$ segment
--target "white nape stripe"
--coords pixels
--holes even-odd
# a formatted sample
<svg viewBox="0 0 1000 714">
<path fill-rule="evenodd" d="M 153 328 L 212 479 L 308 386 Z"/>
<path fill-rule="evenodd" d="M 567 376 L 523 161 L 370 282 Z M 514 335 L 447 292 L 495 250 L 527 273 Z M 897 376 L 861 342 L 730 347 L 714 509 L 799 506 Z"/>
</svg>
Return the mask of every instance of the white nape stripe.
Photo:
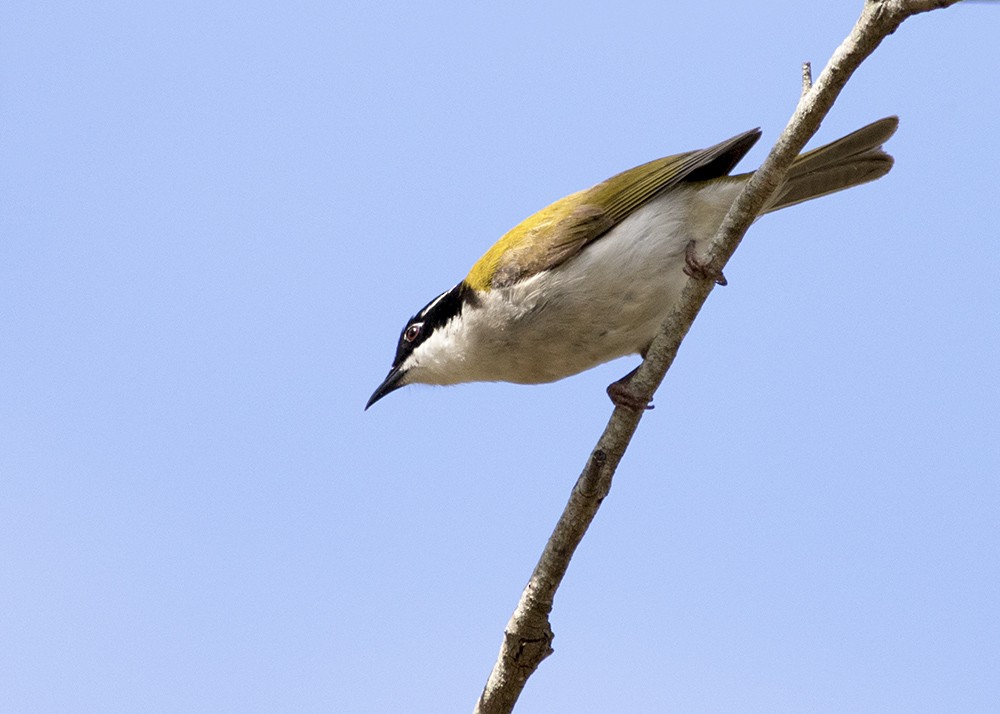
<svg viewBox="0 0 1000 714">
<path fill-rule="evenodd" d="M 441 294 L 419 313 L 418 317 L 425 318 L 428 313 L 447 295 L 452 291 L 448 290 Z"/>
</svg>

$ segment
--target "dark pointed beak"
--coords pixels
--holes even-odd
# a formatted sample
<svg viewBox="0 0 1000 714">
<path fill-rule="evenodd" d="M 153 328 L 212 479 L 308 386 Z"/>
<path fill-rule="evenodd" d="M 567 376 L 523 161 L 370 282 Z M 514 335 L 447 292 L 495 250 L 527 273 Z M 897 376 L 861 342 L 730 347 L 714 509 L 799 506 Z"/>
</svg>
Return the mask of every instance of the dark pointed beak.
<svg viewBox="0 0 1000 714">
<path fill-rule="evenodd" d="M 376 402 L 388 394 L 405 385 L 403 379 L 406 375 L 406 371 L 400 367 L 393 367 L 385 379 L 373 393 L 365 406 L 365 411 L 369 408 Z"/>
</svg>

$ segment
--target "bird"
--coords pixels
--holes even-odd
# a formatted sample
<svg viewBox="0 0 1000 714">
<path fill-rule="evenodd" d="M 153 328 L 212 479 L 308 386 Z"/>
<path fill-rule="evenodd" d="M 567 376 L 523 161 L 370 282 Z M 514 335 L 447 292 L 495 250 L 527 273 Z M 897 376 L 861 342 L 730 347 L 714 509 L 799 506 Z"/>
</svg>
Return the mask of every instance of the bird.
<svg viewBox="0 0 1000 714">
<path fill-rule="evenodd" d="M 707 148 L 664 157 L 624 171 L 592 187 L 559 199 L 513 227 L 483 254 L 461 281 L 429 302 L 407 321 L 399 336 L 390 370 L 367 402 L 365 410 L 390 393 L 408 384 L 447 385 L 480 381 L 531 384 L 554 382 L 623 356 L 645 353 L 690 276 L 726 282 L 721 273 L 711 275 L 697 259 L 697 247 L 713 237 L 730 207 L 753 173 L 730 174 L 762 134 L 758 127 Z M 894 159 L 881 148 L 898 128 L 898 118 L 892 115 L 873 122 L 833 142 L 799 155 L 760 215 L 878 179 L 890 171 Z M 635 409 L 650 408 L 627 389 L 635 370 L 607 388 L 615 405 Z"/>
</svg>

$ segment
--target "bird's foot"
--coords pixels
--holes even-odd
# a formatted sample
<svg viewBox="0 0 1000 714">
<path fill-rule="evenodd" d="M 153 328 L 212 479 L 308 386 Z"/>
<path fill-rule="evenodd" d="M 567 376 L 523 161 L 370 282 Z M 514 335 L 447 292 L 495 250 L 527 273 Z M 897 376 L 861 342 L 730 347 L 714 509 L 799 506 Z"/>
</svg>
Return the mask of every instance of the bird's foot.
<svg viewBox="0 0 1000 714">
<path fill-rule="evenodd" d="M 727 281 L 722 271 L 712 269 L 696 254 L 696 241 L 692 240 L 687 243 L 685 254 L 685 265 L 683 270 L 686 275 L 703 280 L 710 279 L 715 281 L 718 285 L 723 286 L 727 285 Z"/>
<path fill-rule="evenodd" d="M 618 407 L 622 407 L 636 411 L 651 410 L 654 406 L 651 401 L 638 396 L 630 386 L 631 380 L 639 369 L 637 368 L 607 387 L 607 393 L 612 402 Z"/>
</svg>

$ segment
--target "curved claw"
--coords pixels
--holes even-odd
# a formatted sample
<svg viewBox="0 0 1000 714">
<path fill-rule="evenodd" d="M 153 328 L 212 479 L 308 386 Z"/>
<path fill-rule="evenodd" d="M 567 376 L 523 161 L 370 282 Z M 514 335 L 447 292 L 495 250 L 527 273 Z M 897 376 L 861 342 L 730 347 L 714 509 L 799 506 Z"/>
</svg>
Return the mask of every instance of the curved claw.
<svg viewBox="0 0 1000 714">
<path fill-rule="evenodd" d="M 709 279 L 714 280 L 718 285 L 723 286 L 728 284 L 726 279 L 722 271 L 711 269 L 696 253 L 696 241 L 692 240 L 687 243 L 685 254 L 685 265 L 683 270 L 686 275 L 702 280 Z"/>
<path fill-rule="evenodd" d="M 637 368 L 619 380 L 609 385 L 606 390 L 609 397 L 616 407 L 621 407 L 631 409 L 636 411 L 649 410 L 655 408 L 650 399 L 649 401 L 637 396 L 630 386 L 631 379 L 639 369 Z"/>
</svg>

